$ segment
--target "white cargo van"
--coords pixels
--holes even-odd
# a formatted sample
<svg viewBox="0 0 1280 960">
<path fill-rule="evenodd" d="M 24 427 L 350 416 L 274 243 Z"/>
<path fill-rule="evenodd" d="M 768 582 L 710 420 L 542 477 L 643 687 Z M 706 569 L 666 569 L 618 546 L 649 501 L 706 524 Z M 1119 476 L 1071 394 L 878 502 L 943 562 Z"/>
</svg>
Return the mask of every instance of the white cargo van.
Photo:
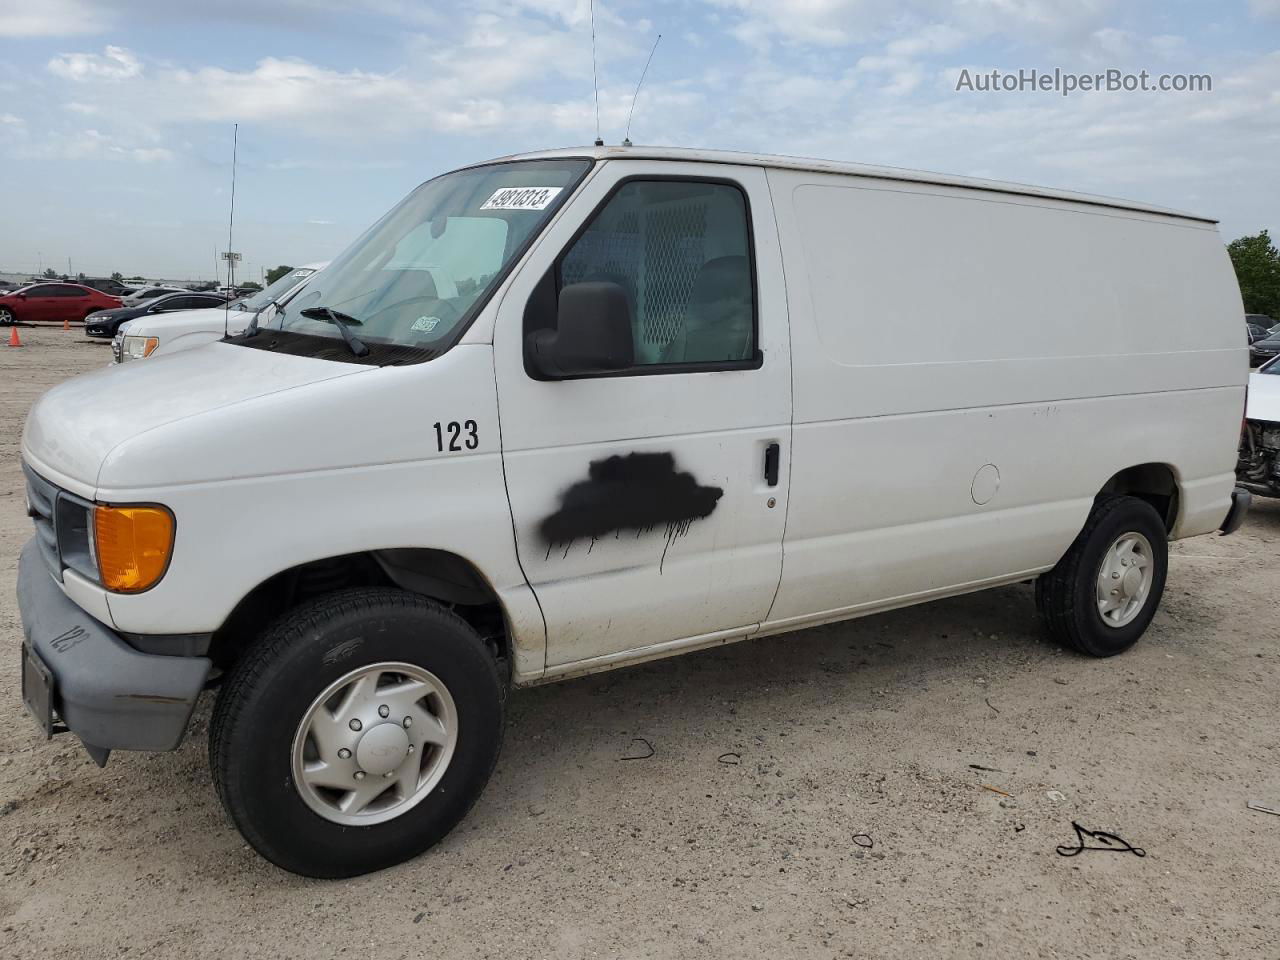
<svg viewBox="0 0 1280 960">
<path fill-rule="evenodd" d="M 240 334 L 256 317 L 259 323 L 269 322 L 277 309 L 318 271 L 327 265 L 327 261 L 305 265 L 291 270 L 259 292 L 220 307 L 143 316 L 125 323 L 112 341 L 113 361 L 119 363 L 169 354 L 214 342 L 229 334 Z"/>
<path fill-rule="evenodd" d="M 45 733 L 69 727 L 101 764 L 112 749 L 173 750 L 201 690 L 218 686 L 209 747 L 216 786 L 232 820 L 262 855 L 296 873 L 336 877 L 384 867 L 419 853 L 448 833 L 478 796 L 499 754 L 506 690 L 1033 578 L 1049 635 L 1091 656 L 1121 653 L 1147 629 L 1166 581 L 1167 540 L 1235 529 L 1249 503 L 1233 476 L 1248 366 L 1237 283 L 1213 221 L 1148 206 L 1010 184 L 808 160 L 638 147 L 575 149 L 508 158 L 442 175 L 415 190 L 257 330 L 196 349 L 74 378 L 46 393 L 29 414 L 22 449 L 36 536 L 22 552 L 18 587 L 25 632 L 24 695 Z"/>
</svg>

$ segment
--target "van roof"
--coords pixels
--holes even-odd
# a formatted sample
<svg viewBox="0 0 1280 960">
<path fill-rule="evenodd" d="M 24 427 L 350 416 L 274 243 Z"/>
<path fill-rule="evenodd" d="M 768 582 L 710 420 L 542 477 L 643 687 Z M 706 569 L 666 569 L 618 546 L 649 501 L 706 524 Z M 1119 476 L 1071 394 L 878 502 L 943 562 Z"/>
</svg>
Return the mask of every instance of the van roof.
<svg viewBox="0 0 1280 960">
<path fill-rule="evenodd" d="M 606 145 L 558 149 L 510 155 L 490 162 L 567 157 L 586 157 L 597 160 L 628 158 L 759 166 L 933 184 L 1052 199 L 1154 214 L 1207 223 L 1218 223 L 1216 219 L 1173 209 L 1115 198 L 1029 185 L 892 167 L 798 157 L 690 148 Z"/>
</svg>

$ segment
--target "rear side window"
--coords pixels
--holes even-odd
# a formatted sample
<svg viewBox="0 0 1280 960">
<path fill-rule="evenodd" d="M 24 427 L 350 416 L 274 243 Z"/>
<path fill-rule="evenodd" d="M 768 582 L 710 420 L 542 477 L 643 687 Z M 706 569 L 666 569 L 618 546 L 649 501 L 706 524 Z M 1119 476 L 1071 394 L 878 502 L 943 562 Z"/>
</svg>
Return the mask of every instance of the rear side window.
<svg viewBox="0 0 1280 960">
<path fill-rule="evenodd" d="M 561 257 L 557 269 L 557 290 L 575 283 L 605 281 L 620 285 L 630 306 L 636 366 L 703 365 L 747 361 L 755 356 L 755 296 L 746 198 L 739 187 L 726 183 L 676 180 L 632 180 L 620 186 Z"/>
</svg>

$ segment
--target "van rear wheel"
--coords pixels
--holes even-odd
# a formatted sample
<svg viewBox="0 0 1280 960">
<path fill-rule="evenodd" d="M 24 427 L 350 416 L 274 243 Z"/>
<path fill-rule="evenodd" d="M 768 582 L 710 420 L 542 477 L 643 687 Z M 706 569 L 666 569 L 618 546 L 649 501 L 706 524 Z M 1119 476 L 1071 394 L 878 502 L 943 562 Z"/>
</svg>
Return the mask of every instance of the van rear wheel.
<svg viewBox="0 0 1280 960">
<path fill-rule="evenodd" d="M 1144 633 L 1155 614 L 1164 587 L 1167 571 L 1167 534 L 1160 516 L 1149 503 L 1134 497 L 1110 495 L 1098 499 L 1082 531 L 1056 566 L 1036 580 L 1036 604 L 1051 636 L 1084 654 L 1099 657 L 1113 656 L 1129 649 Z"/>
<path fill-rule="evenodd" d="M 502 685 L 492 656 L 470 626 L 438 603 L 402 591 L 377 588 L 345 591 L 304 605 L 279 620 L 231 671 L 213 712 L 209 755 L 215 784 L 226 811 L 247 841 L 264 857 L 286 870 L 311 877 L 346 877 L 380 869 L 414 857 L 439 841 L 460 821 L 484 787 L 496 761 L 503 728 Z"/>
</svg>

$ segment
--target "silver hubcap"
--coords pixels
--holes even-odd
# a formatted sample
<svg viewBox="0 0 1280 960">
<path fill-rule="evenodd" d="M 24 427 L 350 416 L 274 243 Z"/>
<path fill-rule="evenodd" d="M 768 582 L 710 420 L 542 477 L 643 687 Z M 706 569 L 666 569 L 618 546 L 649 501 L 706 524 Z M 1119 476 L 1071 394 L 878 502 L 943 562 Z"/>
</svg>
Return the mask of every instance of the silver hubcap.
<svg viewBox="0 0 1280 960">
<path fill-rule="evenodd" d="M 1112 627 L 1122 627 L 1131 622 L 1143 608 L 1150 591 L 1154 575 L 1154 563 L 1151 545 L 1148 539 L 1140 533 L 1130 532 L 1119 536 L 1104 555 L 1097 579 L 1097 599 L 1098 609 L 1104 623 Z"/>
<path fill-rule="evenodd" d="M 359 667 L 333 683 L 312 702 L 295 733 L 292 754 L 293 779 L 303 801 L 320 816 L 343 825 L 371 825 L 398 817 L 431 793 L 442 777 L 456 748 L 458 723 L 455 702 L 443 683 L 431 673 L 412 664 L 388 662 Z"/>
</svg>

